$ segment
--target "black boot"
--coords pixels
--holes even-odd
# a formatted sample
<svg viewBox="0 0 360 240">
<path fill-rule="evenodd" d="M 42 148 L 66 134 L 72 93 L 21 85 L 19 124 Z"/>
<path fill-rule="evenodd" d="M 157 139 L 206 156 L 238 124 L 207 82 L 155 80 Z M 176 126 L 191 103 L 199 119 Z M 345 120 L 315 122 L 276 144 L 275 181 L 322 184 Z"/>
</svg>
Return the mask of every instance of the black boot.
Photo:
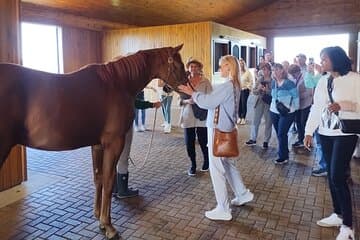
<svg viewBox="0 0 360 240">
<path fill-rule="evenodd" d="M 138 196 L 138 190 L 136 189 L 128 188 L 128 173 L 124 174 L 121 174 L 117 173 L 116 186 L 117 194 L 114 196 L 120 199 L 132 197 Z"/>
</svg>

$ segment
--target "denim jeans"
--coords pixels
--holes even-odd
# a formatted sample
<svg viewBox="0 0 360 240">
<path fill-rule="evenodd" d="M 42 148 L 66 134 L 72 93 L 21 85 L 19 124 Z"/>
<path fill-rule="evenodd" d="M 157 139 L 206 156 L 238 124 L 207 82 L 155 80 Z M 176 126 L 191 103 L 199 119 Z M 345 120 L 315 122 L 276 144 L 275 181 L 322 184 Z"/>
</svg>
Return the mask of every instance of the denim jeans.
<svg viewBox="0 0 360 240">
<path fill-rule="evenodd" d="M 139 126 L 139 114 L 141 113 L 141 122 L 140 126 L 141 124 L 144 125 L 145 125 L 145 109 L 135 109 L 135 116 L 134 123 L 135 121 L 135 126 Z"/>
<path fill-rule="evenodd" d="M 304 138 L 305 129 L 306 121 L 307 121 L 311 106 L 308 107 L 303 109 L 301 109 L 297 110 L 296 113 L 295 119 L 297 130 L 298 136 L 298 140 L 299 142 L 303 142 Z"/>
<path fill-rule="evenodd" d="M 329 186 L 333 203 L 334 213 L 342 215 L 343 219 L 343 224 L 349 227 L 352 227 L 352 207 L 351 196 L 347 181 L 347 176 L 346 172 L 349 167 L 350 161 L 355 148 L 358 137 L 356 135 L 342 136 L 328 136 L 320 135 L 320 139 L 323 152 L 327 165 Z"/>
<path fill-rule="evenodd" d="M 288 115 L 283 116 L 279 114 L 271 112 L 270 111 L 272 121 L 278 140 L 278 155 L 281 160 L 289 159 L 288 138 L 288 132 L 290 127 L 294 120 L 295 116 L 295 112 L 287 114 Z"/>
<path fill-rule="evenodd" d="M 260 126 L 262 117 L 264 117 L 265 122 L 264 127 L 264 142 L 269 142 L 271 138 L 272 130 L 272 122 L 271 120 L 269 108 L 270 106 L 262 101 L 261 99 L 258 99 L 256 104 L 254 108 L 253 122 L 251 126 L 250 137 L 251 140 L 256 141 L 257 139 L 259 127 Z"/>
<path fill-rule="evenodd" d="M 162 108 L 162 112 L 164 117 L 164 121 L 169 124 L 171 123 L 171 105 L 173 97 L 174 96 L 170 96 L 162 95 L 161 98 Z"/>
<path fill-rule="evenodd" d="M 327 167 L 325 159 L 323 155 L 322 149 L 320 141 L 320 137 L 318 133 L 318 130 L 316 130 L 314 134 L 315 153 L 315 160 L 313 169 L 316 170 L 326 170 Z"/>
</svg>

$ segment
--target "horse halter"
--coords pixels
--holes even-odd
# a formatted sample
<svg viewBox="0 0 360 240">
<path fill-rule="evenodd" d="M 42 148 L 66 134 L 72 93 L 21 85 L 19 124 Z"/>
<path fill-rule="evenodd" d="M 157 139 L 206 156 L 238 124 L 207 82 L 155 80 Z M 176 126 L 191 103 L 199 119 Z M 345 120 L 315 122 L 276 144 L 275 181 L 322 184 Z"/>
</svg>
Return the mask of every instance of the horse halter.
<svg viewBox="0 0 360 240">
<path fill-rule="evenodd" d="M 168 87 L 172 89 L 174 89 L 168 84 L 167 83 L 169 79 L 170 79 L 170 75 L 174 75 L 175 76 L 174 78 L 176 79 L 176 75 L 174 69 L 174 61 L 173 57 L 169 56 L 168 59 L 168 73 L 167 78 L 165 82 L 166 82 L 166 85 L 170 86 Z"/>
</svg>

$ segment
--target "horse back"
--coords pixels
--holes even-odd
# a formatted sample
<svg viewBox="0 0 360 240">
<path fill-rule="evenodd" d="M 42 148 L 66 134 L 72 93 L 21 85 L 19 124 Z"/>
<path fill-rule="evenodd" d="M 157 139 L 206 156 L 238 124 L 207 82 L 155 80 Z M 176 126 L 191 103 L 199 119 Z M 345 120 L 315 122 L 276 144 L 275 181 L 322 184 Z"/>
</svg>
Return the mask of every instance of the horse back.
<svg viewBox="0 0 360 240">
<path fill-rule="evenodd" d="M 125 100 L 126 96 L 122 97 L 113 88 L 109 88 L 98 76 L 96 70 L 96 65 L 85 68 L 70 74 L 53 74 L 34 70 L 11 64 L 0 65 L 0 73 L 1 79 L 0 88 L 1 100 L 0 111 L 7 112 L 5 121 L 10 128 L 17 143 L 41 149 L 52 150 L 66 150 L 100 143 L 105 131 L 117 134 L 121 131 L 120 126 L 115 124 L 117 118 L 122 114 L 129 114 L 129 109 L 122 111 L 118 107 L 121 103 L 121 99 Z"/>
</svg>

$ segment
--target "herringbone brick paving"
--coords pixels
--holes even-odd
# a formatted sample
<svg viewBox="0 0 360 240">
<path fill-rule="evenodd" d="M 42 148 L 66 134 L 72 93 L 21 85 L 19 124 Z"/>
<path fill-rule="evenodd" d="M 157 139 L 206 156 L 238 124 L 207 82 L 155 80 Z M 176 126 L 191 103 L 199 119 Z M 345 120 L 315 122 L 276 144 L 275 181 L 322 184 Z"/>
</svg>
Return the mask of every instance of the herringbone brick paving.
<svg viewBox="0 0 360 240">
<path fill-rule="evenodd" d="M 165 134 L 157 129 L 149 159 L 142 168 L 130 166 L 130 186 L 140 188 L 140 197 L 124 200 L 112 199 L 112 221 L 123 239 L 142 239 L 146 240 L 165 239 L 224 239 L 229 240 L 246 239 L 335 239 L 338 230 L 334 228 L 321 228 L 316 225 L 316 221 L 332 211 L 330 195 L 325 177 L 311 177 L 312 155 L 304 150 L 295 152 L 291 150 L 290 163 L 284 166 L 275 166 L 271 161 L 276 155 L 274 136 L 268 150 L 262 150 L 260 146 L 248 147 L 243 144 L 248 138 L 249 126 L 240 126 L 240 135 L 241 157 L 237 162 L 246 186 L 254 192 L 255 200 L 243 207 L 233 207 L 233 220 L 226 222 L 208 220 L 204 216 L 204 212 L 215 207 L 215 199 L 208 173 L 198 173 L 195 178 L 185 175 L 189 165 L 185 150 L 182 130 L 176 127 L 171 134 Z M 98 227 L 98 222 L 93 215 L 93 203 L 94 189 L 90 148 L 84 148 L 73 151 L 51 152 L 28 149 L 28 170 L 40 172 L 63 177 L 51 186 L 45 187 L 10 205 L 0 209 L 0 239 L 105 239 Z M 135 133 L 132 151 L 132 157 L 137 166 L 141 166 L 150 140 L 151 132 Z M 352 164 L 353 188 L 355 195 L 354 201 L 358 203 L 359 190 L 358 186 L 359 166 L 354 160 Z M 198 161 L 201 167 L 201 154 L 197 145 Z M 355 215 L 360 216 L 356 208 Z M 261 144 L 262 136 L 258 139 Z"/>
</svg>

